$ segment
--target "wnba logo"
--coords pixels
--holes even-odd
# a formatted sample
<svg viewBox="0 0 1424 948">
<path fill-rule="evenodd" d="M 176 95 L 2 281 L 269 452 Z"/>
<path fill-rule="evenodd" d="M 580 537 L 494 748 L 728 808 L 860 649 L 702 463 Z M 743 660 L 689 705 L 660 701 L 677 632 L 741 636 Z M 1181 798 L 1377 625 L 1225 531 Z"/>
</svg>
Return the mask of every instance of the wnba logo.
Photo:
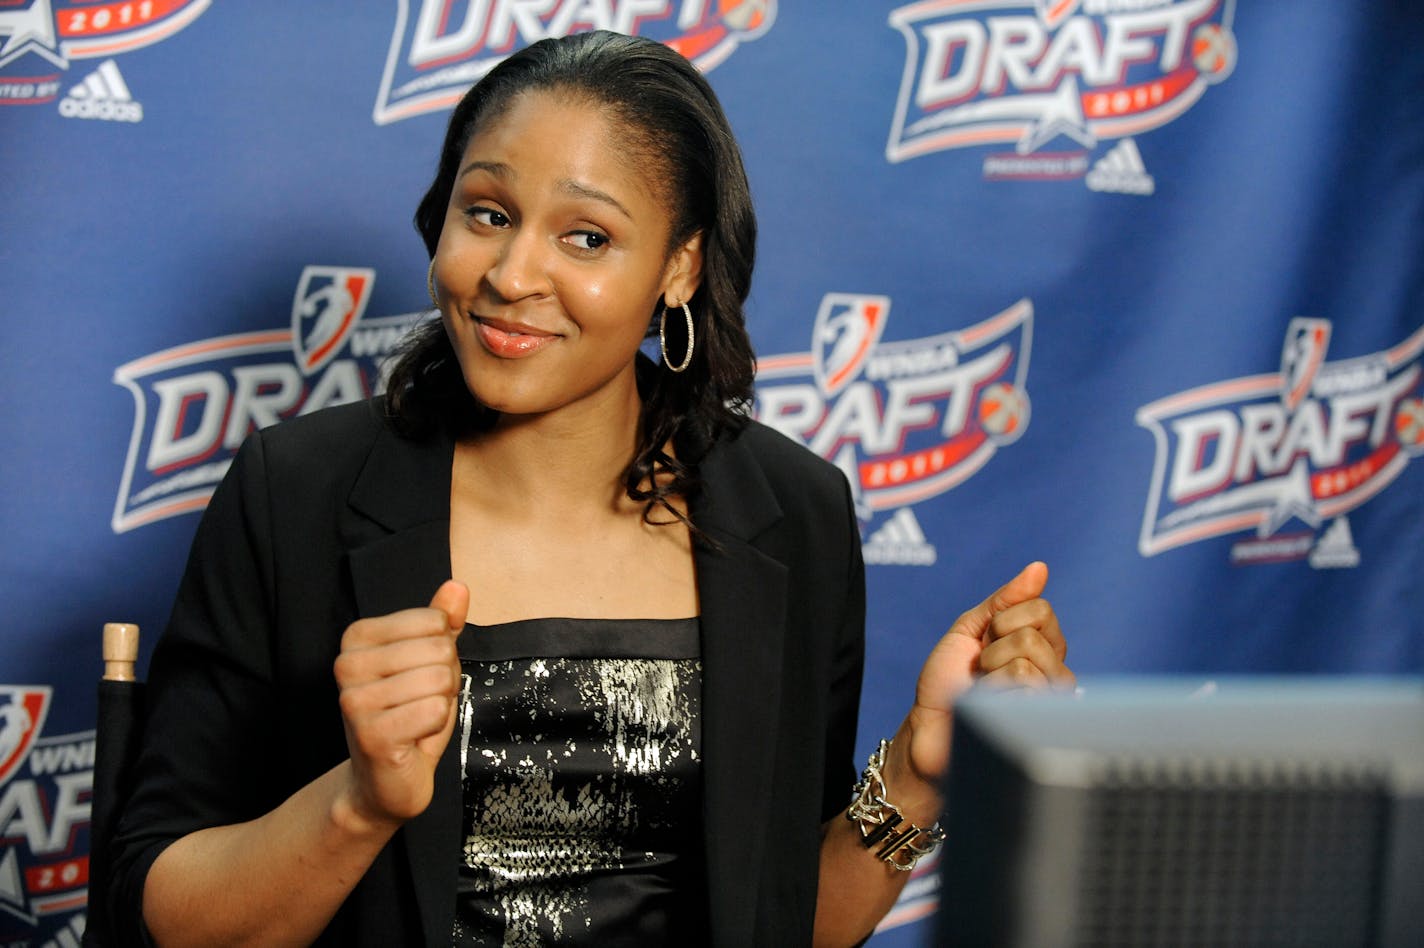
<svg viewBox="0 0 1424 948">
<path fill-rule="evenodd" d="M 89 855 L 81 846 L 83 828 L 90 824 L 90 797 L 93 785 L 94 731 L 52 736 L 44 733 L 53 691 L 48 685 L 0 685 L 0 828 L 4 845 L 0 850 L 0 944 L 77 945 L 83 926 L 89 871 Z"/>
<path fill-rule="evenodd" d="M 1297 317 L 1287 326 L 1279 372 L 1223 381 L 1163 398 L 1137 410 L 1137 422 L 1153 434 L 1157 448 L 1152 484 L 1138 547 L 1144 557 L 1213 537 L 1253 530 L 1256 536 L 1238 541 L 1231 551 L 1232 562 L 1272 562 L 1309 557 L 1314 567 L 1355 565 L 1346 515 L 1386 488 L 1424 448 L 1424 328 L 1386 351 L 1330 362 L 1326 358 L 1332 327 L 1328 320 Z M 1309 529 L 1285 530 L 1296 521 Z"/>
<path fill-rule="evenodd" d="M 449 0 L 399 0 L 396 22 L 372 119 L 378 126 L 453 106 L 472 85 L 515 50 L 541 40 L 589 30 L 605 30 L 655 39 L 678 51 L 706 73 L 730 57 L 741 44 L 761 37 L 773 26 L 777 8 L 776 0 L 605 0 L 599 4 L 581 0 L 545 0 L 536 4 L 523 0 L 475 0 L 465 5 L 463 16 L 452 16 Z"/>
<path fill-rule="evenodd" d="M 1013 152 L 987 156 L 983 168 L 985 178 L 1050 179 L 1082 178 L 1090 169 L 1089 152 L 1104 141 L 1122 139 L 1154 129 L 1178 118 L 1235 69 L 1234 0 L 979 0 L 973 3 L 923 0 L 892 11 L 888 22 L 906 38 L 907 57 L 886 152 L 887 161 L 898 162 L 949 149 L 1013 142 Z M 1142 194 L 1143 169 L 1136 167 L 1132 188 L 1114 186 L 1093 188 Z M 1045 147 L 1063 141 L 1059 151 Z"/>
<path fill-rule="evenodd" d="M 764 357 L 758 361 L 755 417 L 836 464 L 847 474 L 860 518 L 868 522 L 884 511 L 898 511 L 891 520 L 877 528 L 866 542 L 867 562 L 927 565 L 934 562 L 933 551 L 907 506 L 953 489 L 984 467 L 1000 448 L 1013 444 L 1027 431 L 1031 406 L 1026 388 L 1033 310 L 1028 299 L 968 328 L 911 340 L 883 341 L 893 301 L 887 296 L 830 292 L 824 296 L 812 327 L 812 351 Z"/>
<path fill-rule="evenodd" d="M 303 269 L 293 300 L 289 325 L 284 329 L 261 330 L 183 344 L 133 360 L 115 370 L 114 381 L 131 391 L 135 402 L 134 426 L 111 526 L 118 533 L 204 507 L 247 433 L 291 417 L 366 398 L 383 390 L 387 357 L 424 312 L 369 319 L 363 317 L 377 275 L 369 268 L 312 265 Z"/>
<path fill-rule="evenodd" d="M 28 754 L 41 731 L 50 705 L 51 689 L 47 686 L 0 686 L 0 788 L 10 780 Z"/>
</svg>

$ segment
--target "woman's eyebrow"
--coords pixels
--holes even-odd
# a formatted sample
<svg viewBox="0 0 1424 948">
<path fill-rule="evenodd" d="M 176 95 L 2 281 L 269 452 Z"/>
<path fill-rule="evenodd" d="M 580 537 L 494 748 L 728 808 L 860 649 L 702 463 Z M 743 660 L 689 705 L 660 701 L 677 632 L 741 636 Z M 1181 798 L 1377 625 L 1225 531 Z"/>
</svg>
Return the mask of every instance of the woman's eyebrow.
<svg viewBox="0 0 1424 948">
<path fill-rule="evenodd" d="M 559 179 L 558 186 L 561 191 L 574 196 L 593 200 L 609 205 L 631 221 L 633 216 L 624 205 L 611 195 L 599 189 L 572 179 Z M 476 160 L 469 163 L 460 170 L 456 180 L 473 171 L 483 171 L 497 178 L 508 179 L 516 176 L 513 168 L 505 162 Z"/>
<path fill-rule="evenodd" d="M 473 170 L 482 170 L 498 178 L 507 178 L 513 176 L 513 171 L 508 164 L 501 162 L 477 160 L 471 162 L 459 171 L 457 180 Z"/>
<path fill-rule="evenodd" d="M 633 216 L 623 204 L 607 193 L 591 186 L 566 178 L 559 181 L 560 189 L 575 196 L 594 200 L 609 205 L 614 208 L 631 221 Z"/>
</svg>

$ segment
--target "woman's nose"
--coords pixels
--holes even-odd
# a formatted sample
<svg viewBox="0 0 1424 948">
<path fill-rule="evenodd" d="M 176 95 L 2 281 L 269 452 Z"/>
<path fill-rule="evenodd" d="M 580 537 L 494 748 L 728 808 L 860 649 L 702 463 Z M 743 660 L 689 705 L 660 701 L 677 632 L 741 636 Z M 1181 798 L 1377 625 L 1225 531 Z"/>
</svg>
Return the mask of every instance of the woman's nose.
<svg viewBox="0 0 1424 948">
<path fill-rule="evenodd" d="M 496 259 L 486 274 L 485 280 L 498 296 L 507 301 L 511 301 L 547 293 L 549 284 L 545 270 L 548 248 L 535 232 L 521 229 L 513 231 L 503 243 Z"/>
</svg>

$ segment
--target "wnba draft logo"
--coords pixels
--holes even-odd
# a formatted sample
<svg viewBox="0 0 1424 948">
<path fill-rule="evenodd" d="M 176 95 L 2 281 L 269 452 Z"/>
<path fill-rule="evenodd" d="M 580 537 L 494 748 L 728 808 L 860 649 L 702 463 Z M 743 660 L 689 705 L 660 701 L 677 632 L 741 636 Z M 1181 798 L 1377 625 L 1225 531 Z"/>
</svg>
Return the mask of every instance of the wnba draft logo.
<svg viewBox="0 0 1424 948">
<path fill-rule="evenodd" d="M 867 564 L 932 565 L 937 556 L 909 506 L 955 488 L 979 470 L 1002 448 L 1021 437 L 1029 422 L 1029 399 L 1025 388 L 1032 331 L 1032 304 L 1026 299 L 973 326 L 924 338 L 882 342 L 892 302 L 886 296 L 828 293 L 823 299 L 814 322 L 811 351 L 759 358 L 754 416 L 838 465 L 846 473 L 861 521 L 891 514 L 867 535 L 863 548 Z"/>
<path fill-rule="evenodd" d="M 84 927 L 82 912 L 86 906 L 89 864 L 86 841 L 81 844 L 79 831 L 89 825 L 93 779 L 94 731 L 51 737 L 41 736 L 53 696 L 48 686 L 0 685 L 0 943 L 40 944 L 51 938 L 62 944 L 77 944 Z"/>
<path fill-rule="evenodd" d="M 375 279 L 374 269 L 307 265 L 299 279 L 287 328 L 244 333 L 187 343 L 131 361 L 114 370 L 114 382 L 130 390 L 135 402 L 135 422 L 111 526 L 118 533 L 204 507 L 247 433 L 287 418 L 379 394 L 384 387 L 383 362 L 411 327 L 426 314 L 420 312 L 363 320 Z"/>
<path fill-rule="evenodd" d="M 1013 143 L 1013 151 L 988 154 L 982 172 L 986 179 L 1084 179 L 1091 190 L 1150 195 L 1156 187 L 1131 136 L 1154 130 L 1187 112 L 1211 86 L 1227 78 L 1236 63 L 1232 0 L 925 0 L 893 10 L 888 20 L 907 40 L 907 58 L 885 157 L 894 163 L 949 149 Z M 1091 154 L 1102 142 L 1123 140 L 1092 163 Z"/>
<path fill-rule="evenodd" d="M 1296 318 L 1288 325 L 1279 372 L 1224 381 L 1163 398 L 1137 410 L 1137 423 L 1152 432 L 1157 446 L 1153 477 L 1138 548 L 1144 557 L 1218 536 L 1254 530 L 1254 536 L 1237 541 L 1231 550 L 1232 563 L 1243 564 L 1307 559 L 1314 568 L 1353 567 L 1360 562 L 1346 515 L 1386 488 L 1424 448 L 1424 387 L 1421 383 L 1424 326 L 1390 350 L 1333 362 L 1325 360 L 1333 325 L 1325 319 Z"/>
<path fill-rule="evenodd" d="M 83 77 L 60 102 L 59 111 L 65 117 L 134 122 L 142 120 L 142 109 L 129 92 L 112 57 L 165 40 L 188 26 L 210 6 L 212 0 L 123 0 L 99 3 L 87 0 L 0 0 L 0 105 L 29 105 L 50 103 L 59 98 L 62 74 L 74 60 L 105 58 L 103 66 Z"/>
<path fill-rule="evenodd" d="M 544 0 L 532 3 L 527 0 L 398 0 L 397 17 L 373 115 L 374 124 L 382 125 L 453 106 L 474 83 L 515 50 L 546 38 L 599 29 L 650 37 L 671 46 L 706 73 L 729 57 L 741 43 L 762 37 L 775 21 L 777 0 Z"/>
</svg>

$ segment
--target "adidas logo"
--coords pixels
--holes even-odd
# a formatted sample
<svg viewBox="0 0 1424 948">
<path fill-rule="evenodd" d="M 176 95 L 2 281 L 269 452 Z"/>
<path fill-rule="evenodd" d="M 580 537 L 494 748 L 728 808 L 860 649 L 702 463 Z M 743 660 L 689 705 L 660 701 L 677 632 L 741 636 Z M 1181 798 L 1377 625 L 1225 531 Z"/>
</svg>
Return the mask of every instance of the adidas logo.
<svg viewBox="0 0 1424 948">
<path fill-rule="evenodd" d="M 900 565 L 931 566 L 936 562 L 937 554 L 936 548 L 928 542 L 911 508 L 905 507 L 900 509 L 887 521 L 864 541 L 862 549 L 865 563 L 875 565 Z"/>
<path fill-rule="evenodd" d="M 1321 536 L 1309 556 L 1309 564 L 1316 569 L 1343 568 L 1356 568 L 1360 561 L 1360 555 L 1353 542 L 1352 533 L 1348 520 L 1342 516 L 1336 520 Z"/>
<path fill-rule="evenodd" d="M 1155 190 L 1155 179 L 1147 173 L 1140 153 L 1133 139 L 1125 138 L 1098 161 L 1085 177 L 1087 188 L 1094 191 L 1144 195 L 1152 195 Z"/>
<path fill-rule="evenodd" d="M 130 122 L 140 122 L 143 117 L 142 105 L 134 100 L 114 60 L 110 59 L 103 63 L 82 82 L 71 89 L 64 99 L 59 102 L 59 111 L 62 117 Z"/>
</svg>

